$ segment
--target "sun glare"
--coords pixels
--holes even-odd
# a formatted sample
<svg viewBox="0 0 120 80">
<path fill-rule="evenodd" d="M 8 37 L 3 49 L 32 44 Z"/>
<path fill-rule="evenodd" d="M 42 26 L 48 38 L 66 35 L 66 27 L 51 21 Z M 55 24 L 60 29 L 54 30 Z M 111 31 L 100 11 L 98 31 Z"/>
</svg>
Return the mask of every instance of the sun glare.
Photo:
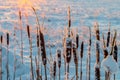
<svg viewBox="0 0 120 80">
<path fill-rule="evenodd" d="M 32 6 L 32 2 L 29 0 L 19 0 L 18 3 L 18 7 L 21 8 L 30 8 L 28 7 Z"/>
</svg>

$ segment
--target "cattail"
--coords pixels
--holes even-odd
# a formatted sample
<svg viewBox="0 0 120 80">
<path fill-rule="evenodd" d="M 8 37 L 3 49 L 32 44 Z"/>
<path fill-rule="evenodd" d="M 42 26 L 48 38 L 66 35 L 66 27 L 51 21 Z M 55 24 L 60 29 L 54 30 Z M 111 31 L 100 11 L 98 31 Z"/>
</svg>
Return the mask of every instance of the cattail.
<svg viewBox="0 0 120 80">
<path fill-rule="evenodd" d="M 71 16 L 70 11 L 70 7 L 68 7 L 68 27 L 71 27 Z"/>
<path fill-rule="evenodd" d="M 81 58 L 80 71 L 80 80 L 82 80 L 82 61 L 84 48 L 84 42 L 82 42 L 81 45 L 80 58 Z"/>
<path fill-rule="evenodd" d="M 3 36 L 1 34 L 0 40 L 2 44 L 3 42 Z"/>
<path fill-rule="evenodd" d="M 60 73 L 61 61 L 61 50 L 59 49 L 58 48 L 57 53 L 58 64 L 59 72 L 59 80 L 60 80 Z"/>
<path fill-rule="evenodd" d="M 103 48 L 104 55 L 104 59 L 108 56 L 108 52 L 106 48 L 106 42 L 105 44 L 104 34 L 102 35 L 103 37 L 103 46 L 104 50 Z M 105 80 L 107 80 L 107 72 L 105 70 Z"/>
<path fill-rule="evenodd" d="M 45 80 L 47 80 L 47 75 L 46 66 L 47 62 L 46 53 L 45 47 L 44 36 L 42 32 L 40 31 L 39 30 L 40 36 L 40 42 L 41 50 L 42 62 L 44 66 L 45 72 Z"/>
<path fill-rule="evenodd" d="M 3 40 L 3 36 L 1 34 L 0 41 L 0 46 L 1 44 L 0 51 L 0 67 L 1 65 L 0 70 L 0 80 L 2 80 L 2 46 Z"/>
<path fill-rule="evenodd" d="M 90 73 L 91 69 L 91 64 L 90 66 L 91 60 L 91 53 L 90 55 L 91 49 L 91 43 L 92 45 L 91 36 L 91 28 L 89 27 L 90 38 L 89 39 L 89 45 L 88 50 L 87 61 L 86 72 L 87 78 L 86 76 L 87 79 L 85 80 L 90 80 L 90 75 L 91 71 Z"/>
<path fill-rule="evenodd" d="M 80 47 L 79 46 L 79 35 L 77 33 L 76 38 L 76 48 Z"/>
<path fill-rule="evenodd" d="M 9 45 L 9 33 L 7 33 L 7 45 Z"/>
<path fill-rule="evenodd" d="M 107 39 L 107 48 L 109 46 L 110 40 L 110 26 L 109 29 Z"/>
<path fill-rule="evenodd" d="M 33 66 L 32 53 L 32 39 L 30 38 L 30 34 L 29 25 L 27 25 L 27 30 L 29 42 L 30 48 L 30 60 L 31 72 L 31 79 L 34 80 L 34 77 Z"/>
<path fill-rule="evenodd" d="M 108 55 L 108 52 L 106 48 L 105 40 L 104 39 L 104 34 L 103 37 L 103 43 L 104 51 L 103 49 L 104 53 L 104 57 L 105 59 Z"/>
<path fill-rule="evenodd" d="M 76 80 L 78 80 L 78 61 L 77 52 L 76 43 L 73 43 L 73 54 L 75 66 L 76 74 Z"/>
<path fill-rule="evenodd" d="M 117 63 L 118 60 L 118 48 L 115 40 L 114 50 L 113 57 Z M 115 80 L 116 76 L 114 73 L 114 80 Z"/>
<path fill-rule="evenodd" d="M 21 20 L 22 19 L 21 12 L 20 10 L 19 12 L 19 19 Z"/>
<path fill-rule="evenodd" d="M 7 72 L 7 80 L 9 80 L 9 33 L 6 34 L 7 38 L 7 54 L 6 52 L 7 58 L 6 68 Z"/>
<path fill-rule="evenodd" d="M 29 25 L 27 25 L 27 28 L 28 38 L 30 38 L 30 32 Z"/>
<path fill-rule="evenodd" d="M 56 61 L 54 61 L 53 64 L 53 72 L 54 80 L 55 80 L 56 74 Z"/>
<path fill-rule="evenodd" d="M 39 47 L 39 37 L 38 30 L 38 26 L 37 28 L 37 47 Z"/>
<path fill-rule="evenodd" d="M 97 39 L 96 46 L 96 57 L 95 70 L 95 80 L 100 80 L 100 66 L 99 68 L 100 64 L 99 65 L 100 61 L 100 46 L 99 41 L 100 41 L 99 28 L 98 24 L 96 23 L 95 27 L 96 35 L 96 41 Z"/>
<path fill-rule="evenodd" d="M 72 51 L 72 46 L 71 33 L 70 28 L 71 24 L 70 13 L 70 7 L 68 7 L 68 37 L 66 39 L 66 55 L 65 55 L 67 66 L 67 78 L 69 79 L 68 75 L 69 77 L 68 73 L 69 75 L 69 62 L 70 64 L 72 53 L 71 55 Z"/>
<path fill-rule="evenodd" d="M 19 23 L 21 30 L 21 34 L 20 32 L 21 36 L 20 34 L 21 40 L 21 60 L 23 65 L 23 37 L 22 24 L 22 18 L 21 11 L 19 11 Z"/>
</svg>

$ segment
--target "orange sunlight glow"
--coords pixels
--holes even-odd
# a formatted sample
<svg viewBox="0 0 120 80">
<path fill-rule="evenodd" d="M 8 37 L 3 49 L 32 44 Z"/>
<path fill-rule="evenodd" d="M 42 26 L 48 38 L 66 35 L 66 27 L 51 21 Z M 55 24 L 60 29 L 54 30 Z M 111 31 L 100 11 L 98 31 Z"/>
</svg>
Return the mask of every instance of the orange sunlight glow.
<svg viewBox="0 0 120 80">
<path fill-rule="evenodd" d="M 32 7 L 32 6 L 37 7 L 35 6 L 39 7 L 37 5 L 45 3 L 44 4 L 46 3 L 46 0 L 18 0 L 18 7 L 21 8 L 28 9 Z"/>
</svg>

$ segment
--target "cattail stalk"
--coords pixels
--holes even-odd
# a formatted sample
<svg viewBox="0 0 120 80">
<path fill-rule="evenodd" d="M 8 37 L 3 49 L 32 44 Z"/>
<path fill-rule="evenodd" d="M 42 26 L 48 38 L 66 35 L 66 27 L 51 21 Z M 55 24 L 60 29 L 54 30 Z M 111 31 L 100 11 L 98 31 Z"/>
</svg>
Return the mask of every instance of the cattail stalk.
<svg viewBox="0 0 120 80">
<path fill-rule="evenodd" d="M 22 28 L 23 30 L 22 25 L 22 18 L 21 11 L 19 11 L 19 20 L 20 18 L 19 22 L 21 31 L 20 35 L 21 37 L 21 59 L 23 65 L 23 32 Z"/>
<path fill-rule="evenodd" d="M 113 57 L 117 63 L 118 60 L 118 48 L 115 40 L 114 50 Z M 114 80 L 116 80 L 116 75 L 114 73 Z"/>
<path fill-rule="evenodd" d="M 58 64 L 59 72 L 59 80 L 60 80 L 60 74 L 61 62 L 61 49 L 60 51 L 58 48 L 57 53 Z"/>
<path fill-rule="evenodd" d="M 1 34 L 0 39 L 0 46 L 1 44 L 0 49 L 0 80 L 2 80 L 2 46 L 3 40 L 3 36 Z"/>
<path fill-rule="evenodd" d="M 34 77 L 33 66 L 32 53 L 32 39 L 30 35 L 30 32 L 29 25 L 27 25 L 27 32 L 29 41 L 30 49 L 30 61 L 31 71 L 30 69 L 31 73 L 30 72 L 31 75 L 31 80 L 34 80 Z"/>
<path fill-rule="evenodd" d="M 99 31 L 99 27 L 97 23 L 96 22 L 95 28 L 96 34 L 96 38 L 97 42 L 96 43 L 96 59 L 95 72 L 95 80 L 100 80 L 100 43 L 99 45 L 100 40 L 100 36 L 99 33 L 100 35 Z"/>
<path fill-rule="evenodd" d="M 44 66 L 45 72 L 45 80 L 47 80 L 47 72 L 46 68 L 47 60 L 46 55 L 45 44 L 44 37 L 43 33 L 39 30 L 40 38 L 40 42 L 41 50 L 42 62 Z"/>
<path fill-rule="evenodd" d="M 84 42 L 82 42 L 81 45 L 80 58 L 81 59 L 80 64 L 80 80 L 82 80 L 82 72 L 83 74 L 82 69 L 82 62 L 83 56 L 84 46 Z"/>
<path fill-rule="evenodd" d="M 78 80 L 78 60 L 77 53 L 77 49 L 75 44 L 73 44 L 73 54 L 75 66 L 76 74 L 76 80 Z"/>
<path fill-rule="evenodd" d="M 16 39 L 15 28 L 14 29 L 14 69 L 13 80 L 17 79 L 16 78 L 16 60 L 17 62 L 16 55 L 16 46 L 15 48 L 16 44 Z"/>
<path fill-rule="evenodd" d="M 72 46 L 71 33 L 70 28 L 71 24 L 70 11 L 70 7 L 68 7 L 68 35 L 66 43 L 66 53 L 65 58 L 66 56 L 67 69 L 67 80 L 69 80 L 69 62 L 70 64 L 72 53 L 71 55 L 72 51 Z"/>
<path fill-rule="evenodd" d="M 9 33 L 7 33 L 7 54 L 6 52 L 7 58 L 6 68 L 7 72 L 7 79 L 5 80 L 9 80 L 10 76 L 9 78 Z"/>
<path fill-rule="evenodd" d="M 86 70 L 87 74 L 87 79 L 85 80 L 90 80 L 90 75 L 91 71 L 90 73 L 91 68 L 91 64 L 90 66 L 91 60 L 91 53 L 90 55 L 91 49 L 91 30 L 89 26 L 89 29 L 90 34 L 89 43 L 88 51 L 87 62 L 87 72 Z"/>
<path fill-rule="evenodd" d="M 105 40 L 104 39 L 104 34 L 103 36 L 103 46 L 104 50 L 103 48 L 104 55 L 104 59 L 108 56 L 108 52 L 106 48 Z M 107 80 L 107 72 L 105 70 L 105 80 Z"/>
</svg>

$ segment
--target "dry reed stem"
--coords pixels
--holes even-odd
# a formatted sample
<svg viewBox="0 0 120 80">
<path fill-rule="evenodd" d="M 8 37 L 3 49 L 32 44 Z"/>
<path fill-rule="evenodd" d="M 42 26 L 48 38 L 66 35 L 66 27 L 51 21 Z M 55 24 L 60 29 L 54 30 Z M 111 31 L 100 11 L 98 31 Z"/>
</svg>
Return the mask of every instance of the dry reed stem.
<svg viewBox="0 0 120 80">
<path fill-rule="evenodd" d="M 3 36 L 1 34 L 0 39 L 0 46 L 1 44 L 0 49 L 0 80 L 2 80 L 2 46 L 3 40 Z"/>
<path fill-rule="evenodd" d="M 24 63 L 23 60 L 23 32 L 22 28 L 23 30 L 22 25 L 22 15 L 20 10 L 19 13 L 19 20 L 20 18 L 19 23 L 21 30 L 20 37 L 21 35 L 21 57 L 22 65 Z"/>
</svg>

